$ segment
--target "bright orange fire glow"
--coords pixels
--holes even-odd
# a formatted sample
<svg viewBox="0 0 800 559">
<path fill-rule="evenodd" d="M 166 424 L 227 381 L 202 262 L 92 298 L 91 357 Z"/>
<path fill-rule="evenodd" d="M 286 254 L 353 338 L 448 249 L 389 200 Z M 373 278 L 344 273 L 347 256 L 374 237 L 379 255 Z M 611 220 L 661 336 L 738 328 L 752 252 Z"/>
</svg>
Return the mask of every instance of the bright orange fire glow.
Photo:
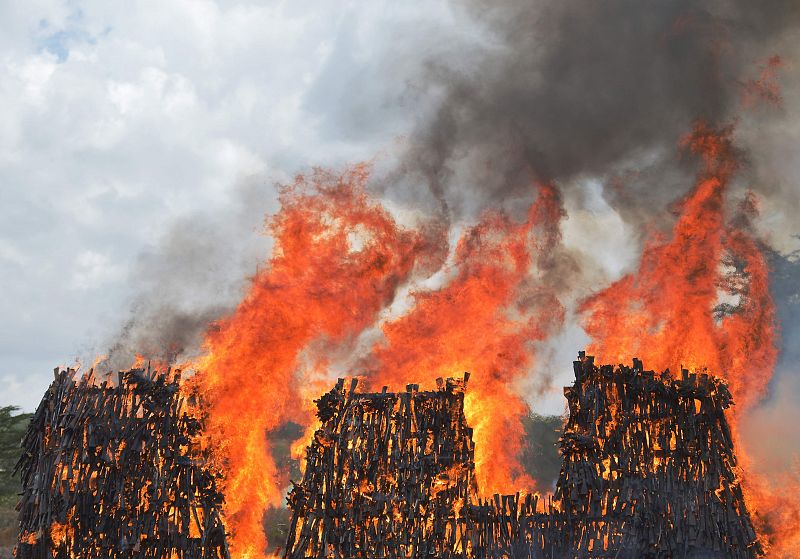
<svg viewBox="0 0 800 559">
<path fill-rule="evenodd" d="M 369 168 L 360 165 L 339 176 L 319 172 L 282 190 L 280 212 L 268 222 L 275 248 L 267 266 L 255 275 L 248 294 L 233 314 L 215 324 L 206 336 L 204 357 L 193 363 L 208 412 L 207 428 L 227 477 L 225 515 L 235 559 L 265 557 L 266 541 L 261 520 L 266 507 L 280 505 L 287 482 L 273 458 L 268 433 L 291 420 L 306 430 L 291 450 L 298 457 L 315 429 L 311 400 L 326 391 L 331 363 L 345 361 L 369 389 L 401 389 L 408 382 L 420 383 L 422 390 L 435 388 L 436 379 L 469 371 L 473 376 L 464 406 L 476 441 L 476 475 L 482 495 L 533 487 L 518 461 L 524 436 L 521 418 L 527 409 L 519 387 L 535 364 L 535 343 L 550 336 L 564 321 L 564 311 L 549 273 L 560 238 L 561 200 L 554 186 L 540 186 L 527 214 L 518 221 L 500 212 L 489 212 L 461 235 L 448 258 L 447 232 L 440 228 L 400 226 L 382 205 L 365 194 Z M 585 327 L 594 342 L 587 350 L 603 363 L 627 362 L 636 355 L 651 369 L 703 368 L 726 377 L 738 405 L 732 427 L 764 396 L 776 359 L 775 310 L 769 293 L 768 267 L 748 224 L 758 205 L 751 195 L 733 212 L 726 204 L 726 189 L 738 166 L 730 130 L 715 131 L 700 123 L 685 140 L 685 147 L 702 158 L 704 166 L 692 191 L 682 200 L 671 236 L 653 236 L 644 249 L 639 269 L 584 302 Z M 791 557 L 798 547 L 798 505 L 775 494 L 770 483 L 749 470 L 747 456 L 739 444 L 751 510 L 773 557 Z M 424 279 L 439 286 L 414 289 L 405 301 L 398 290 Z"/>
<path fill-rule="evenodd" d="M 768 289 L 768 271 L 764 258 L 746 228 L 738 228 L 726 222 L 724 191 L 737 165 L 729 130 L 717 133 L 699 124 L 685 142 L 690 149 L 703 157 L 706 166 L 695 187 L 680 204 L 680 216 L 669 239 L 655 237 L 645 246 L 637 273 L 628 275 L 585 302 L 582 309 L 587 313 L 585 328 L 593 341 L 587 350 L 603 363 L 627 362 L 631 356 L 640 357 L 648 367 L 656 370 L 705 367 L 716 374 L 725 374 L 736 402 L 740 407 L 747 407 L 758 401 L 764 393 L 776 359 L 774 309 Z M 746 286 L 736 286 L 740 299 L 735 310 L 716 320 L 713 311 L 718 303 L 721 289 L 731 283 L 726 277 L 725 265 L 736 263 L 746 280 Z"/>
<path fill-rule="evenodd" d="M 533 343 L 546 337 L 552 328 L 563 321 L 563 308 L 551 292 L 534 283 L 537 268 L 548 256 L 559 239 L 559 223 L 562 212 L 558 195 L 551 186 L 540 187 L 538 199 L 532 204 L 523 223 L 515 223 L 502 214 L 491 213 L 462 236 L 455 250 L 452 279 L 438 290 L 415 293 L 410 312 L 382 326 L 386 341 L 374 349 L 374 375 L 368 380 L 373 389 L 386 385 L 397 387 L 409 379 L 422 383 L 424 388 L 434 388 L 435 379 L 468 371 L 474 375 L 464 404 L 468 422 L 474 429 L 476 445 L 476 473 L 479 489 L 484 495 L 534 487 L 533 482 L 524 473 L 517 459 L 522 447 L 523 435 L 521 418 L 528 410 L 512 383 L 529 373 L 533 360 Z"/>
<path fill-rule="evenodd" d="M 357 167 L 339 178 L 320 173 L 307 180 L 302 178 L 281 193 L 282 210 L 268 224 L 276 244 L 269 265 L 253 278 L 250 291 L 233 315 L 217 323 L 206 337 L 207 355 L 196 364 L 201 390 L 208 406 L 208 431 L 218 446 L 227 474 L 225 485 L 227 526 L 232 533 L 232 552 L 236 559 L 262 557 L 267 544 L 262 525 L 262 514 L 268 505 L 280 505 L 287 480 L 280 479 L 265 433 L 293 419 L 302 425 L 313 419 L 300 413 L 302 409 L 295 377 L 303 353 L 313 343 L 343 344 L 376 320 L 379 312 L 393 299 L 397 287 L 438 248 L 421 233 L 400 228 L 385 210 L 371 202 L 362 190 L 368 169 Z"/>
<path fill-rule="evenodd" d="M 734 217 L 727 216 L 725 192 L 738 164 L 730 130 L 715 131 L 699 123 L 685 141 L 685 146 L 704 160 L 704 169 L 694 187 L 680 205 L 680 214 L 669 238 L 655 237 L 645 246 L 638 269 L 584 302 L 585 328 L 593 340 L 588 350 L 604 363 L 624 362 L 634 355 L 640 357 L 648 368 L 678 372 L 681 366 L 691 369 L 706 368 L 727 380 L 738 407 L 730 418 L 736 439 L 737 425 L 765 394 L 777 357 L 774 305 L 769 292 L 767 263 L 749 229 L 748 219 L 755 210 L 755 201 L 749 196 Z M 745 481 L 750 508 L 773 557 L 795 557 L 800 549 L 800 505 L 774 493 L 771 484 L 750 470 L 745 450 L 737 443 L 740 462 L 746 472 Z M 728 300 L 721 299 L 721 294 L 727 294 Z"/>
<path fill-rule="evenodd" d="M 271 455 L 267 432 L 291 420 L 307 428 L 294 453 L 305 445 L 314 427 L 310 404 L 325 388 L 329 354 L 356 353 L 355 337 L 380 324 L 385 338 L 360 360 L 367 385 L 403 387 L 410 379 L 433 388 L 436 378 L 469 370 L 475 377 L 466 408 L 478 442 L 477 475 L 483 493 L 528 487 L 531 483 L 516 460 L 522 445 L 521 416 L 528 410 L 512 385 L 533 366 L 533 344 L 563 320 L 563 310 L 555 297 L 532 280 L 559 240 L 560 200 L 554 188 L 544 186 L 521 224 L 500 213 L 490 213 L 463 235 L 442 275 L 449 278 L 441 288 L 413 293 L 411 310 L 391 320 L 381 313 L 394 300 L 398 286 L 441 269 L 447 249 L 444 231 L 402 228 L 364 192 L 367 168 L 359 166 L 340 177 L 319 174 L 282 191 L 280 211 L 269 224 L 276 245 L 268 267 L 255 276 L 248 294 L 234 314 L 216 324 L 206 337 L 206 355 L 196 363 L 197 381 L 207 405 L 209 431 L 225 471 L 226 518 L 235 558 L 262 558 L 266 545 L 261 518 L 266 506 L 280 504 L 286 483 Z"/>
</svg>

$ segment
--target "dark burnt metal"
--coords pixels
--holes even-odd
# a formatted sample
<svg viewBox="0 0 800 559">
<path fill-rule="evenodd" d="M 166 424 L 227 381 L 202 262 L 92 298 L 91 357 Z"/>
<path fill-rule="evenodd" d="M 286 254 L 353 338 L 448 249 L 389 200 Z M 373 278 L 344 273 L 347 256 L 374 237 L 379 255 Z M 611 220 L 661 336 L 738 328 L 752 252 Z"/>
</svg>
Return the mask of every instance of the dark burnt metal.
<svg viewBox="0 0 800 559">
<path fill-rule="evenodd" d="M 206 465 L 208 457 L 199 440 L 203 422 L 180 389 L 180 371 L 158 373 L 147 368 L 120 373 L 117 384 L 95 382 L 91 375 L 76 381 L 74 370 L 55 370 L 55 378 L 34 415 L 23 443 L 24 453 L 17 466 L 24 488 L 18 508 L 21 530 L 15 556 L 20 559 L 105 559 L 109 558 L 162 559 L 229 559 L 226 537 L 220 514 L 223 497 L 217 489 L 218 476 Z"/>
<path fill-rule="evenodd" d="M 464 381 L 449 379 L 436 391 L 421 392 L 411 384 L 405 393 L 356 394 L 355 382 L 345 391 L 343 381 L 317 402 L 322 425 L 308 448 L 304 479 L 291 490 L 288 502 L 293 512 L 284 558 L 501 558 L 613 559 L 720 558 L 752 559 L 763 554 L 744 503 L 730 433 L 724 412 L 733 402 L 725 384 L 711 375 L 682 372 L 681 379 L 645 370 L 637 359 L 631 367 L 594 366 L 593 359 L 582 354 L 574 364 L 576 382 L 564 391 L 571 411 L 561 441 L 563 465 L 554 496 L 498 495 L 484 501 L 475 497 L 473 437 L 463 417 Z"/>
</svg>

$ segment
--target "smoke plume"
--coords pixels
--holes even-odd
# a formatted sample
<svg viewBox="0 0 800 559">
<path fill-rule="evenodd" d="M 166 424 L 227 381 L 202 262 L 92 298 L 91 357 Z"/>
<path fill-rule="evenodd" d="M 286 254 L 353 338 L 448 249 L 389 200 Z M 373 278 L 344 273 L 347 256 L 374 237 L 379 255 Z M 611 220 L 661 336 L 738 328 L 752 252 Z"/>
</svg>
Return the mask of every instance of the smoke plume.
<svg viewBox="0 0 800 559">
<path fill-rule="evenodd" d="M 738 117 L 747 83 L 758 78 L 758 63 L 784 48 L 800 20 L 800 5 L 790 0 L 766 3 L 732 0 L 712 2 L 645 2 L 622 0 L 598 3 L 464 0 L 459 6 L 466 16 L 484 23 L 483 49 L 466 62 L 443 59 L 429 60 L 424 82 L 443 99 L 417 126 L 401 169 L 418 180 L 402 181 L 404 190 L 416 182 L 424 184 L 440 206 L 456 214 L 488 206 L 508 205 L 534 181 L 558 181 L 564 187 L 586 176 L 603 178 L 605 200 L 635 223 L 653 219 L 690 183 L 675 160 L 675 145 L 697 119 L 715 127 L 729 123 Z M 755 100 L 760 89 L 751 87 Z"/>
<path fill-rule="evenodd" d="M 271 187 L 256 179 L 248 179 L 239 184 L 227 205 L 208 212 L 191 214 L 171 223 L 156 245 L 141 253 L 131 272 L 131 279 L 134 289 L 130 315 L 106 343 L 105 358 L 99 367 L 101 372 L 112 372 L 130 367 L 137 355 L 166 364 L 173 364 L 197 351 L 205 332 L 213 321 L 233 311 L 241 298 L 247 278 L 255 274 L 271 242 L 264 231 L 264 213 L 275 206 L 275 194 Z"/>
<path fill-rule="evenodd" d="M 800 198 L 787 182 L 795 168 L 776 176 L 769 153 L 779 152 L 758 148 L 771 142 L 763 127 L 749 126 L 748 113 L 763 95 L 765 102 L 782 102 L 763 81 L 761 66 L 776 53 L 790 60 L 796 53 L 791 39 L 800 22 L 800 5 L 790 0 L 762 3 L 743 0 L 652 2 L 617 0 L 601 3 L 506 0 L 499 2 L 464 0 L 453 3 L 454 12 L 478 31 L 469 49 L 440 49 L 421 52 L 418 75 L 408 77 L 426 110 L 413 128 L 396 169 L 372 185 L 374 190 L 403 204 L 438 213 L 441 220 L 472 220 L 487 208 L 500 208 L 519 217 L 525 209 L 532 182 L 555 182 L 563 192 L 566 207 L 579 212 L 592 204 L 587 179 L 599 184 L 602 203 L 622 217 L 632 236 L 640 235 L 646 226 L 668 226 L 672 217 L 666 210 L 692 184 L 693 162 L 680 160 L 675 147 L 694 121 L 703 120 L 713 127 L 741 120 L 739 143 L 754 150 L 749 172 L 769 204 L 800 208 Z M 137 287 L 131 318 L 110 345 L 111 368 L 122 366 L 135 352 L 169 361 L 196 343 L 209 322 L 231 310 L 240 296 L 244 277 L 253 273 L 265 240 L 253 233 L 270 204 L 247 195 L 234 198 L 232 208 L 222 213 L 187 218 L 176 224 L 160 246 L 143 254 L 131 279 Z M 579 256 L 561 247 L 555 260 L 572 276 L 591 276 L 593 285 L 604 280 L 602 267 L 588 260 L 577 266 Z M 760 113 L 758 121 L 777 129 L 781 117 Z M 598 240 L 588 237 L 579 240 L 590 249 Z M 791 98 L 785 110 L 793 110 Z"/>
</svg>

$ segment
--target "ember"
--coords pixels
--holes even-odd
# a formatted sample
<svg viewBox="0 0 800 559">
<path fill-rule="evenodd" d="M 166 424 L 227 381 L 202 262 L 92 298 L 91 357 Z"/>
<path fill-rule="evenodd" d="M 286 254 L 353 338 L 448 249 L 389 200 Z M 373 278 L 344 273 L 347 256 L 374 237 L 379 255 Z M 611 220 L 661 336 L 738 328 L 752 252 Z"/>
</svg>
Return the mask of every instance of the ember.
<svg viewBox="0 0 800 559">
<path fill-rule="evenodd" d="M 466 380 L 447 379 L 436 391 L 422 392 L 413 384 L 403 393 L 355 394 L 356 381 L 345 391 L 343 381 L 317 402 L 321 425 L 308 449 L 305 478 L 291 490 L 289 501 L 293 514 L 285 558 L 294 559 L 309 557 L 547 557 L 616 558 L 701 557 L 753 558 L 763 553 L 743 501 L 731 436 L 723 411 L 733 403 L 725 383 L 707 374 L 682 371 L 681 379 L 644 370 L 638 359 L 632 367 L 595 366 L 592 358 L 581 354 L 575 365 L 575 385 L 564 390 L 571 412 L 561 443 L 563 464 L 555 495 L 544 499 L 537 495 L 496 495 L 487 501 L 477 498 L 472 430 L 466 426 L 463 408 Z"/>
<path fill-rule="evenodd" d="M 16 555 L 17 559 L 126 557 L 170 559 L 229 559 L 226 537 L 219 510 L 223 499 L 216 487 L 217 475 L 205 465 L 205 451 L 198 446 L 202 421 L 192 413 L 191 398 L 182 392 L 180 371 L 160 374 L 147 368 L 120 373 L 117 385 L 96 384 L 90 374 L 75 382 L 75 370 L 59 370 L 34 415 L 23 444 L 25 451 L 17 466 L 25 487 L 18 507 L 21 530 Z"/>
<path fill-rule="evenodd" d="M 461 508 L 474 499 L 474 451 L 471 429 L 466 426 L 463 407 L 466 377 L 463 381 L 448 379 L 437 391 L 419 392 L 417 385 L 409 385 L 404 393 L 355 394 L 356 380 L 345 392 L 342 379 L 333 390 L 317 401 L 319 418 L 324 422 L 307 450 L 305 477 L 290 493 L 289 503 L 294 512 L 290 527 L 286 558 L 327 557 L 332 550 L 335 557 L 404 557 L 445 556 L 463 548 L 467 535 Z"/>
</svg>

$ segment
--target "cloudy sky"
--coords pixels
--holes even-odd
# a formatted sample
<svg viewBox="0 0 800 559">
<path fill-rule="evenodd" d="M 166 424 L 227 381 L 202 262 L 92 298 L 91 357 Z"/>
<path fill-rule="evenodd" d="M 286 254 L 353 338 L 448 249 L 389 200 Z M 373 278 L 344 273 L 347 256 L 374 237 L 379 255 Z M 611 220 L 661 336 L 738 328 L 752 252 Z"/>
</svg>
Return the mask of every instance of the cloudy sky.
<svg viewBox="0 0 800 559">
<path fill-rule="evenodd" d="M 264 3 L 193 0 L 124 3 L 25 0 L 0 3 L 0 251 L 0 403 L 34 408 L 57 365 L 91 358 L 127 319 L 134 296 L 148 281 L 149 255 L 199 221 L 219 227 L 231 242 L 230 250 L 208 255 L 206 266 L 191 271 L 200 275 L 216 268 L 204 294 L 235 298 L 243 276 L 254 269 L 267 240 L 259 233 L 264 213 L 275 209 L 273 183 L 313 165 L 333 165 L 373 157 L 402 138 L 409 115 L 421 109 L 412 82 L 416 57 L 402 55 L 413 49 L 452 48 L 468 30 L 454 23 L 450 9 L 442 2 L 315 2 L 300 0 Z M 167 289 L 181 290 L 177 278 Z"/>
<path fill-rule="evenodd" d="M 475 150 L 517 162 L 487 145 L 504 147 L 512 132 L 533 145 L 552 143 L 551 158 L 533 159 L 579 189 L 566 189 L 570 218 L 565 224 L 564 243 L 590 252 L 601 285 L 635 263 L 639 248 L 632 223 L 661 211 L 676 196 L 670 186 L 651 189 L 659 204 L 627 207 L 623 216 L 610 208 L 592 171 L 657 159 L 674 148 L 674 138 L 661 130 L 683 129 L 708 100 L 725 104 L 738 95 L 708 90 L 707 69 L 695 52 L 649 52 L 636 47 L 636 41 L 648 43 L 660 25 L 672 25 L 691 2 L 659 3 L 661 14 L 643 8 L 627 28 L 620 14 L 630 13 L 631 2 L 615 0 L 589 18 L 558 27 L 539 24 L 538 2 L 505 1 L 503 10 L 481 1 L 405 0 L 248 2 L 200 0 L 119 3 L 61 0 L 0 1 L 0 334 L 0 404 L 33 409 L 52 378 L 52 368 L 80 360 L 87 364 L 122 336 L 138 344 L 131 316 L 153 333 L 192 331 L 190 321 L 204 322 L 237 302 L 246 279 L 266 256 L 270 240 L 262 233 L 264 215 L 276 210 L 275 184 L 317 165 L 332 167 L 368 159 L 379 164 L 412 137 L 429 147 L 442 125 L 472 115 L 447 153 Z M 740 138 L 765 189 L 761 232 L 784 254 L 797 248 L 794 220 L 800 205 L 795 179 L 799 174 L 798 96 L 785 95 L 780 111 L 767 120 L 739 118 Z M 758 77 L 758 63 L 774 52 L 796 56 L 800 40 L 785 18 L 753 17 L 746 1 L 720 0 L 725 21 L 746 22 L 743 35 L 752 40 L 746 59 L 731 65 Z M 566 364 L 586 338 L 573 323 L 552 342 L 550 363 Z M 491 184 L 450 206 L 464 215 L 497 197 L 504 185 Z M 484 72 L 482 90 L 443 85 L 452 73 L 475 79 L 476 68 Z M 798 80 L 789 55 L 783 90 L 793 92 Z M 618 138 L 607 132 L 620 116 L 632 117 Z M 452 113 L 434 111 L 439 100 L 454 98 Z M 467 181 L 487 178 L 472 166 L 462 175 Z M 414 125 L 429 118 L 435 124 L 421 134 Z M 412 151 L 409 161 L 446 166 L 442 161 L 423 161 Z M 630 138 L 643 144 L 642 150 L 623 145 Z M 609 95 L 594 93 L 609 82 Z"/>
</svg>

